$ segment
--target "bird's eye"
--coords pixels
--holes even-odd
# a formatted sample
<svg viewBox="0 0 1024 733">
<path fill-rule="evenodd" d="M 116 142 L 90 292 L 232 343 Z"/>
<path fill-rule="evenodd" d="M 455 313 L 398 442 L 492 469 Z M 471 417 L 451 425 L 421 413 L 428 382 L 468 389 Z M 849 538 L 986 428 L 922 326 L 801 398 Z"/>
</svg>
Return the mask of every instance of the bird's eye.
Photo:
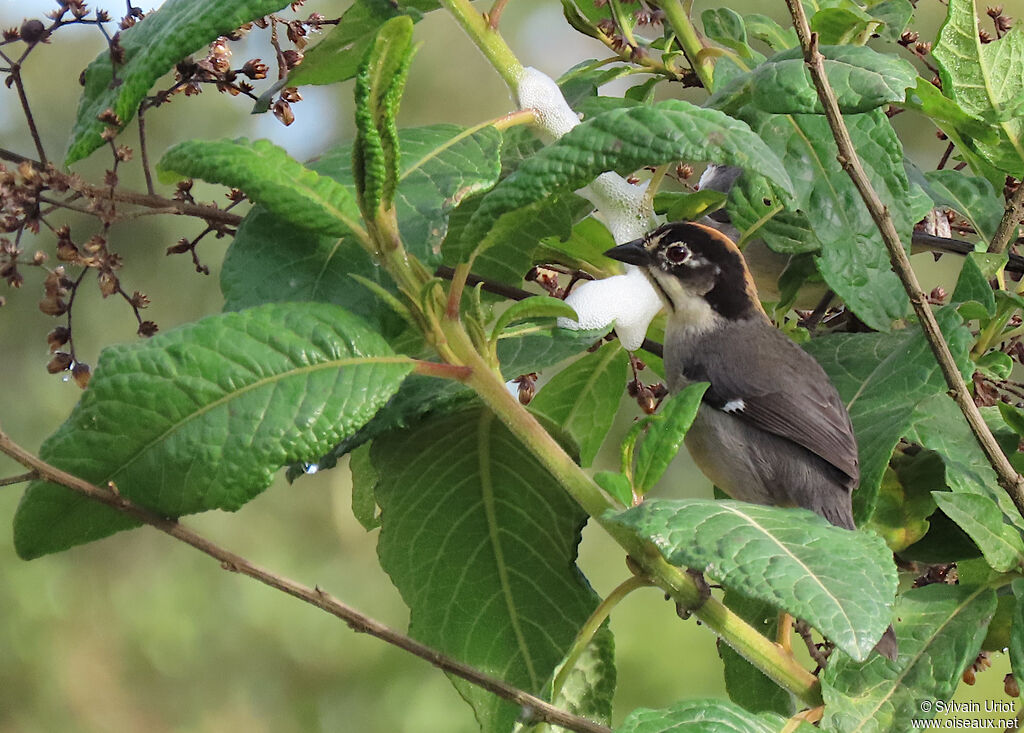
<svg viewBox="0 0 1024 733">
<path fill-rule="evenodd" d="M 674 244 L 665 249 L 665 256 L 668 261 L 673 264 L 680 264 L 687 260 L 690 256 L 690 250 L 685 246 L 681 244 Z"/>
</svg>

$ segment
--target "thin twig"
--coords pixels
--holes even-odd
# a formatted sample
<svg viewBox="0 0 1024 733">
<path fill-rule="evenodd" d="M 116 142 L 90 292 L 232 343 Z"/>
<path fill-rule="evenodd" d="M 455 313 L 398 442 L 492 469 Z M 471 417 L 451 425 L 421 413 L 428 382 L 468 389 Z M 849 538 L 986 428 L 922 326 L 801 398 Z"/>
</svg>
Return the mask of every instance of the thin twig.
<svg viewBox="0 0 1024 733">
<path fill-rule="evenodd" d="M 989 252 L 1000 253 L 1006 249 L 1016 227 L 1024 215 L 1024 181 L 1021 181 L 1007 204 L 1004 214 L 998 226 L 988 250 Z"/>
<path fill-rule="evenodd" d="M 837 145 L 837 159 L 858 190 L 888 249 L 892 266 L 903 284 L 929 344 L 955 400 L 963 413 L 974 435 L 996 473 L 1000 484 L 1009 495 L 1020 513 L 1024 516 L 1024 479 L 1014 470 L 991 433 L 960 374 L 959 369 L 944 339 L 886 207 L 875 192 L 861 164 L 824 68 L 824 59 L 818 48 L 817 34 L 811 33 L 804 10 L 799 0 L 786 0 L 803 49 L 805 60 Z"/>
<path fill-rule="evenodd" d="M 20 65 L 16 65 L 11 68 L 11 78 L 13 80 L 28 127 L 40 161 L 45 165 L 47 163 L 47 159 L 37 127 L 26 94 L 20 72 Z"/>
<path fill-rule="evenodd" d="M 47 463 L 15 443 L 0 429 L 0 451 L 38 474 L 39 478 L 58 484 L 110 507 L 140 522 L 151 526 L 219 561 L 223 569 L 242 574 L 321 609 L 343 620 L 354 631 L 371 635 L 427 661 L 439 668 L 527 709 L 531 720 L 549 723 L 583 733 L 612 733 L 606 727 L 567 712 L 505 682 L 458 661 L 359 612 L 317 587 L 311 588 L 254 564 L 244 558 L 221 547 L 173 519 L 162 517 L 133 503 L 118 493 L 114 487 L 102 488 L 63 471 Z"/>
<path fill-rule="evenodd" d="M 22 474 L 4 478 L 0 478 L 0 486 L 4 486 L 13 485 L 37 479 L 39 475 L 35 470 L 31 470 Z"/>
<path fill-rule="evenodd" d="M 145 105 L 143 102 L 139 107 L 137 116 L 138 124 L 139 145 L 141 164 L 143 169 L 148 195 L 155 195 L 155 190 L 151 171 L 148 156 L 145 123 Z"/>
<path fill-rule="evenodd" d="M 5 149 L 0 148 L 0 159 L 20 164 L 27 162 L 51 176 L 60 176 L 62 181 L 68 185 L 71 190 L 88 198 L 101 198 L 150 208 L 163 209 L 170 212 L 194 217 L 231 226 L 239 226 L 243 217 L 213 206 L 170 199 L 164 197 L 102 186 L 87 184 L 75 175 L 66 175 L 42 165 L 40 162 Z"/>
</svg>

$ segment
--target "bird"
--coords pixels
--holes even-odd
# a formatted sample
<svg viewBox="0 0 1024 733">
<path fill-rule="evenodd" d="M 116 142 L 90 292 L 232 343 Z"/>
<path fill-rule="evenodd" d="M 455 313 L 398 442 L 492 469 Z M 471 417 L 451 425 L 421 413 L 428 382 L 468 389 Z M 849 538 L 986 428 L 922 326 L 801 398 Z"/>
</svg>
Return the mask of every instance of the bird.
<svg viewBox="0 0 1024 733">
<path fill-rule="evenodd" d="M 710 383 L 684 442 L 696 465 L 717 487 L 734 498 L 760 504 L 801 507 L 813 511 L 838 527 L 855 530 L 851 496 L 859 481 L 858 450 L 850 417 L 840 396 L 817 361 L 773 325 L 761 305 L 756 288 L 742 253 L 731 239 L 717 229 L 695 222 L 670 222 L 641 238 L 610 248 L 604 255 L 642 269 L 668 310 L 663 354 L 668 391 L 674 394 L 693 382 Z M 875 649 L 892 659 L 898 650 L 891 626 Z"/>
</svg>

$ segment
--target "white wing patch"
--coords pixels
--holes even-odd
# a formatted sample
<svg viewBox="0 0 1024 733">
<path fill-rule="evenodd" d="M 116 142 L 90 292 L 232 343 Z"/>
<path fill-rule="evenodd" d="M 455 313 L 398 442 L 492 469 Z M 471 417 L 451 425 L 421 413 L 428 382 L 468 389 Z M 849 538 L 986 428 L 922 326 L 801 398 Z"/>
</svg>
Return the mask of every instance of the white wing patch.
<svg viewBox="0 0 1024 733">
<path fill-rule="evenodd" d="M 745 408 L 745 402 L 741 399 L 733 399 L 724 404 L 721 409 L 724 412 L 732 414 L 742 412 Z"/>
</svg>

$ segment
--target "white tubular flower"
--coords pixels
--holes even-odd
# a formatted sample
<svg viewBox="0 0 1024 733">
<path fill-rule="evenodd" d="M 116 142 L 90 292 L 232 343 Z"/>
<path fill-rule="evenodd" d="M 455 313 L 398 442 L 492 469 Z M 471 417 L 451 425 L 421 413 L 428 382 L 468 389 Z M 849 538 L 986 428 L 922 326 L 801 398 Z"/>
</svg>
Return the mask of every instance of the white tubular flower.
<svg viewBox="0 0 1024 733">
<path fill-rule="evenodd" d="M 558 326 L 577 330 L 602 328 L 612 324 L 623 347 L 631 351 L 638 349 L 643 342 L 650 322 L 662 308 L 661 300 L 639 268 L 631 267 L 626 274 L 582 283 L 576 286 L 565 300 L 577 312 L 578 321 L 574 322 L 568 319 L 558 319 Z"/>
<path fill-rule="evenodd" d="M 619 340 L 628 351 L 636 350 L 643 343 L 649 323 L 662 308 L 661 300 L 642 272 L 633 266 L 627 266 L 627 274 L 579 284 L 565 300 L 579 315 L 578 321 L 560 318 L 557 323 L 563 328 L 578 330 L 602 328 L 614 324 Z M 615 172 L 605 172 L 578 193 L 593 203 L 617 244 L 641 237 L 656 224 L 651 200 L 646 194 L 648 184 L 634 185 Z M 516 95 L 521 108 L 534 108 L 540 128 L 557 139 L 580 123 L 578 115 L 569 107 L 555 81 L 538 69 L 526 68 L 517 86 Z"/>
<path fill-rule="evenodd" d="M 535 109 L 538 126 L 556 139 L 561 137 L 580 123 L 579 117 L 566 102 L 556 82 L 544 73 L 532 67 L 527 67 L 518 83 L 516 94 L 521 109 Z"/>
</svg>

